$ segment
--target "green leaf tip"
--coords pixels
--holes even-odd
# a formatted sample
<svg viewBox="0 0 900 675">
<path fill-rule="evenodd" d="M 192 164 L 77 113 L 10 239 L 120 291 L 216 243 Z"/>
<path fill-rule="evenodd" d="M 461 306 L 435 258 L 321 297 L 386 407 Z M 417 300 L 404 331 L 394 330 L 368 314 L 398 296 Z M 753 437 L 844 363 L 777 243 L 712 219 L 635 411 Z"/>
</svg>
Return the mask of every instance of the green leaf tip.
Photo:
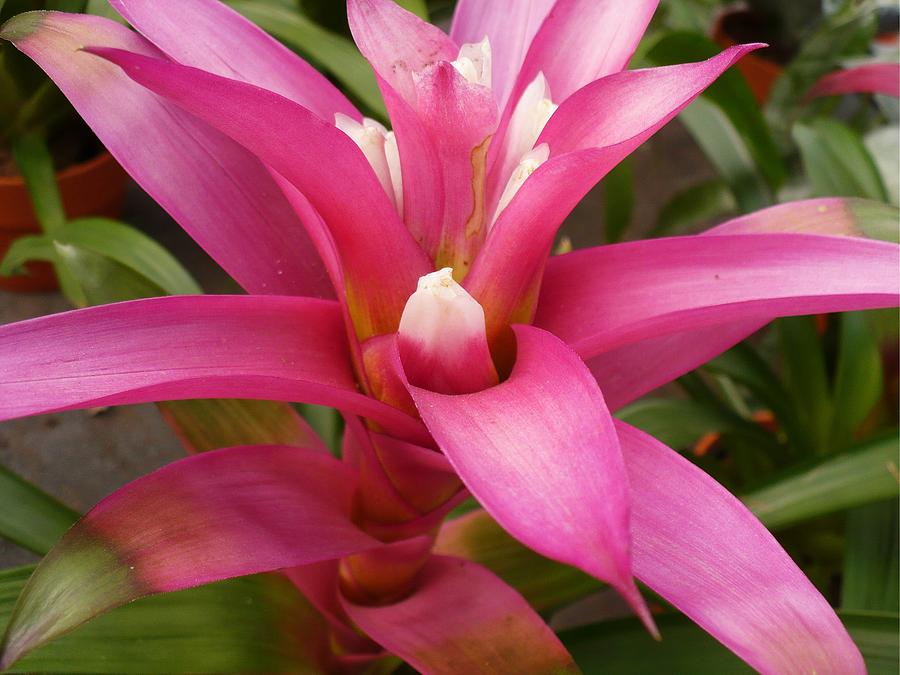
<svg viewBox="0 0 900 675">
<path fill-rule="evenodd" d="M 48 11 L 42 10 L 37 10 L 22 13 L 12 17 L 0 27 L 0 39 L 6 40 L 14 43 L 27 38 L 38 28 L 43 21 Z"/>
</svg>

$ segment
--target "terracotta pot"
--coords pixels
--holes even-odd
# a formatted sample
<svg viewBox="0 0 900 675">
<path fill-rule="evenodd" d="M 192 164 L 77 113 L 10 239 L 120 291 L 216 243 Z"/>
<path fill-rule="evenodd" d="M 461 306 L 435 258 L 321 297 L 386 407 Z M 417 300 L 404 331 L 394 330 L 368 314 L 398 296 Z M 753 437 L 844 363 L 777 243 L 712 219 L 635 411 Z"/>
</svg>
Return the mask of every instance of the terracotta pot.
<svg viewBox="0 0 900 675">
<path fill-rule="evenodd" d="M 120 215 L 128 176 L 110 154 L 104 152 L 93 159 L 69 167 L 58 173 L 57 178 L 65 211 L 68 218 L 91 216 L 103 216 L 117 219 Z M 18 177 L 0 177 L 0 260 L 16 238 L 41 233 L 29 196 L 23 180 Z M 0 289 L 21 292 L 34 292 L 52 290 L 59 287 L 51 266 L 46 263 L 27 263 L 27 274 L 0 278 Z"/>
<path fill-rule="evenodd" d="M 746 79 L 757 102 L 761 105 L 767 101 L 773 85 L 783 71 L 783 67 L 776 62 L 759 55 L 760 52 L 766 52 L 772 50 L 766 49 L 742 57 L 735 66 Z M 712 35 L 714 41 L 724 48 L 749 40 L 734 39 L 727 29 L 727 24 L 731 21 L 740 20 L 741 16 L 752 16 L 748 10 L 742 9 L 731 9 L 719 15 L 713 26 Z"/>
</svg>

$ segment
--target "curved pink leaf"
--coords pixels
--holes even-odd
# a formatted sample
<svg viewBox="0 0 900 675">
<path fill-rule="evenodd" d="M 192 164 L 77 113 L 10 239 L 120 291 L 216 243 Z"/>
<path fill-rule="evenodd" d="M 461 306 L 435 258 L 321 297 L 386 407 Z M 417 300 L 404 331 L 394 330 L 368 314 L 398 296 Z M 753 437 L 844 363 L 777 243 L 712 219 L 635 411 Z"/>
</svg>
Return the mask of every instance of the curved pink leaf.
<svg viewBox="0 0 900 675">
<path fill-rule="evenodd" d="M 734 321 L 765 320 L 784 316 L 896 306 L 900 297 L 900 249 L 894 244 L 863 239 L 801 234 L 698 236 L 651 240 L 588 249 L 554 259 L 546 274 L 535 323 L 559 336 L 585 358 L 644 339 Z"/>
<path fill-rule="evenodd" d="M 677 333 L 644 339 L 605 352 L 587 360 L 586 364 L 596 379 L 611 411 L 615 411 L 645 394 L 674 380 L 718 356 L 762 328 L 770 319 L 752 319 L 747 321 L 719 324 Z"/>
<path fill-rule="evenodd" d="M 81 50 L 84 45 L 124 48 L 147 56 L 162 56 L 149 42 L 117 23 L 99 17 L 48 12 L 34 12 L 17 16 L 4 25 L 2 34 L 46 71 L 121 165 L 240 284 L 252 293 L 311 295 L 333 298 L 333 290 L 306 232 L 261 162 L 232 140 L 131 81 L 117 67 Z"/>
<path fill-rule="evenodd" d="M 126 485 L 96 506 L 69 531 L 38 566 L 13 611 L 4 641 L 0 663 L 4 668 L 35 647 L 66 632 L 97 615 L 142 596 L 192 587 L 223 579 L 337 558 L 378 546 L 377 542 L 355 526 L 349 516 L 356 477 L 351 469 L 326 454 L 294 447 L 250 446 L 214 451 L 183 459 Z"/>
<path fill-rule="evenodd" d="M 900 63 L 878 63 L 864 65 L 846 69 L 827 74 L 816 83 L 807 95 L 808 98 L 858 93 L 873 93 L 896 97 L 900 97 Z"/>
<path fill-rule="evenodd" d="M 93 50 L 122 67 L 130 77 L 237 140 L 300 190 L 328 226 L 342 266 L 346 295 L 359 339 L 395 331 L 407 297 L 414 291 L 418 278 L 431 270 L 431 263 L 408 232 L 363 154 L 346 134 L 288 99 L 257 87 L 195 69 L 119 50 Z M 347 186 L 352 186 L 352 195 L 347 195 Z"/>
<path fill-rule="evenodd" d="M 637 577 L 762 673 L 813 673 L 844 675 L 866 672 L 861 655 L 829 604 L 752 513 L 708 475 L 648 435 L 621 422 L 616 422 L 630 481 L 632 498 L 633 564 Z"/>
<path fill-rule="evenodd" d="M 534 39 L 525 59 L 517 87 L 519 92 L 541 72 L 545 75 L 557 100 L 564 101 L 576 91 L 595 80 L 621 71 L 625 69 L 656 9 L 659 0 L 557 0 Z"/>
<path fill-rule="evenodd" d="M 683 332 L 645 339 L 611 350 L 586 361 L 598 381 L 611 410 L 615 410 L 648 392 L 671 381 L 710 360 L 748 337 L 776 317 L 713 325 Z M 704 235 L 794 233 L 842 236 L 861 236 L 882 220 L 880 212 L 873 214 L 873 204 L 864 200 L 836 198 L 824 198 L 782 204 L 730 220 L 707 231 Z M 552 270 L 558 262 L 552 258 L 548 266 Z"/>
<path fill-rule="evenodd" d="M 456 4 L 450 36 L 458 45 L 480 42 L 486 35 L 489 39 L 492 51 L 492 88 L 501 111 L 504 108 L 532 42 L 547 15 L 556 3 L 556 0 L 529 0 L 511 3 L 506 0 L 461 0 Z"/>
<path fill-rule="evenodd" d="M 518 357 L 509 379 L 497 386 L 472 394 L 447 396 L 410 386 L 410 391 L 428 429 L 473 495 L 509 533 L 540 554 L 579 568 L 616 586 L 649 626 L 653 622 L 631 578 L 627 484 L 615 432 L 598 386 L 585 366 L 569 348 L 549 333 L 530 326 L 516 326 Z"/>
<path fill-rule="evenodd" d="M 435 262 L 435 268 L 453 267 L 459 278 L 466 272 L 483 242 L 486 231 L 484 193 L 488 144 L 497 126 L 498 111 L 490 89 L 484 86 L 469 83 L 449 62 L 441 62 L 425 69 L 417 78 L 415 86 L 417 98 L 415 111 L 435 152 L 441 176 L 444 200 L 441 226 L 436 240 L 427 239 L 421 243 Z M 411 173 L 407 185 L 416 181 L 416 175 Z"/>
<path fill-rule="evenodd" d="M 491 341 L 512 321 L 530 322 L 536 299 L 534 292 L 558 227 L 584 195 L 617 164 L 675 116 L 741 56 L 756 46 L 733 47 L 706 61 L 616 74 L 594 82 L 567 99 L 550 119 L 537 142 L 549 144 L 551 156 L 525 183 L 495 223 L 473 268 L 464 285 L 485 309 Z"/>
<path fill-rule="evenodd" d="M 352 372 L 339 308 L 336 302 L 280 296 L 174 296 L 96 307 L 0 326 L 0 419 L 84 407 L 191 398 L 250 398 L 309 402 L 332 406 L 369 417 L 394 433 L 420 442 L 427 437 L 419 423 L 403 413 L 359 393 Z"/>
<path fill-rule="evenodd" d="M 226 5 L 216 0 L 110 0 L 110 4 L 138 31 L 176 62 L 262 87 L 291 99 L 332 123 L 336 111 L 361 120 L 361 115 L 345 96 L 323 75 L 264 31 Z"/>
<path fill-rule="evenodd" d="M 350 617 L 369 635 L 387 649 L 402 658 L 419 671 L 433 675 L 464 673 L 496 674 L 514 672 L 542 674 L 579 672 L 571 657 L 551 630 L 519 594 L 482 566 L 456 558 L 434 555 L 420 574 L 415 592 L 404 600 L 385 606 L 361 606 L 344 599 L 343 605 Z"/>
</svg>

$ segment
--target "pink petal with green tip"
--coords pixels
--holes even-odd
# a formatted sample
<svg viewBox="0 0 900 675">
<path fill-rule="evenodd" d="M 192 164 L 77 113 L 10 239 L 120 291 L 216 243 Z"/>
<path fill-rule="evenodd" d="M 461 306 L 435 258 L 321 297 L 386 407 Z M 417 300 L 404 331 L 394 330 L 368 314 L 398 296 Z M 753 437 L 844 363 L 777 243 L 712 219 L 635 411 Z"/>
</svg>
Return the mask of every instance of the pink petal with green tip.
<svg viewBox="0 0 900 675">
<path fill-rule="evenodd" d="M 459 45 L 467 43 L 479 43 L 486 35 L 491 43 L 493 69 L 492 88 L 501 110 L 504 108 L 532 42 L 545 18 L 555 4 L 557 0 L 530 0 L 510 3 L 506 0 L 461 0 L 456 4 L 450 36 Z"/>
<path fill-rule="evenodd" d="M 332 406 L 370 417 L 397 435 L 427 444 L 427 436 L 419 423 L 403 413 L 359 393 L 352 373 L 339 306 L 333 301 L 274 296 L 174 296 L 96 307 L 0 326 L 0 420 L 73 408 L 189 398 L 250 398 L 309 402 Z"/>
<path fill-rule="evenodd" d="M 421 275 L 431 271 L 431 263 L 408 232 L 363 154 L 346 134 L 294 102 L 260 88 L 195 69 L 120 50 L 92 50 L 122 67 L 131 78 L 237 140 L 300 190 L 327 225 L 341 264 L 347 301 L 359 339 L 395 331 L 405 302 Z"/>
<path fill-rule="evenodd" d="M 6 667 L 32 649 L 71 630 L 92 617 L 142 596 L 197 586 L 217 580 L 338 558 L 379 544 L 355 526 L 349 517 L 356 476 L 349 468 L 323 453 L 290 447 L 251 446 L 204 453 L 174 463 L 129 484 L 101 502 L 68 532 L 37 568 L 14 609 L 3 643 L 0 667 Z"/>
<path fill-rule="evenodd" d="M 894 97 L 900 97 L 900 63 L 872 63 L 846 69 L 827 74 L 814 85 L 807 96 L 809 98 L 857 93 L 866 93 L 881 94 Z"/>
<path fill-rule="evenodd" d="M 549 144 L 550 158 L 530 176 L 493 226 L 474 266 L 464 285 L 484 307 L 491 341 L 511 322 L 530 322 L 537 297 L 534 293 L 558 227 L 584 195 L 617 164 L 674 117 L 741 56 L 757 46 L 750 45 L 733 47 L 704 62 L 620 73 L 599 80 L 583 88 L 565 101 L 549 120 L 537 142 Z"/>
<path fill-rule="evenodd" d="M 520 595 L 483 567 L 457 558 L 434 556 L 419 575 L 415 592 L 404 600 L 385 606 L 361 606 L 344 599 L 344 607 L 354 622 L 376 641 L 420 671 L 432 675 L 453 675 L 460 673 L 500 674 L 513 672 L 546 675 L 579 672 L 571 657 L 550 629 Z"/>
<path fill-rule="evenodd" d="M 579 568 L 615 586 L 651 628 L 653 622 L 631 578 L 628 486 L 615 432 L 598 386 L 585 366 L 568 347 L 551 334 L 531 326 L 516 326 L 518 357 L 509 379 L 497 386 L 472 394 L 447 396 L 410 386 L 410 391 L 428 429 L 472 494 L 509 533 L 540 554 Z"/>
<path fill-rule="evenodd" d="M 93 16 L 43 12 L 19 14 L 4 25 L 1 33 L 45 70 L 123 167 L 222 267 L 250 292 L 333 297 L 333 289 L 306 232 L 261 162 L 229 138 L 131 81 L 117 67 L 81 50 L 86 45 L 121 48 L 159 58 L 160 52 L 137 34 L 112 21 Z"/>
<path fill-rule="evenodd" d="M 800 234 L 756 234 L 684 237 L 641 241 L 594 248 L 555 258 L 547 270 L 535 323 L 561 337 L 585 359 L 645 339 L 735 321 L 765 320 L 783 316 L 890 307 L 900 302 L 900 250 L 895 244 L 855 238 Z"/>
<path fill-rule="evenodd" d="M 218 0 L 110 0 L 110 4 L 138 31 L 176 62 L 200 68 L 219 75 L 257 85 L 291 99 L 332 123 L 336 111 L 361 120 L 361 115 L 345 96 L 324 76 L 294 53 L 254 24 Z"/>
<path fill-rule="evenodd" d="M 678 333 L 645 339 L 590 358 L 587 363 L 597 378 L 611 411 L 615 410 L 646 393 L 690 371 L 722 353 L 761 328 L 776 316 L 719 324 Z M 896 236 L 896 213 L 883 205 L 856 199 L 825 198 L 782 204 L 733 219 L 703 233 L 710 235 L 791 233 L 842 236 L 861 236 L 869 231 L 873 236 L 883 234 Z M 551 274 L 558 260 L 551 259 L 548 268 Z"/>
<path fill-rule="evenodd" d="M 830 605 L 751 512 L 708 475 L 648 435 L 621 422 L 616 423 L 631 484 L 632 499 L 633 561 L 636 576 L 761 673 L 808 673 L 846 675 L 866 673 L 862 657 Z"/>
</svg>

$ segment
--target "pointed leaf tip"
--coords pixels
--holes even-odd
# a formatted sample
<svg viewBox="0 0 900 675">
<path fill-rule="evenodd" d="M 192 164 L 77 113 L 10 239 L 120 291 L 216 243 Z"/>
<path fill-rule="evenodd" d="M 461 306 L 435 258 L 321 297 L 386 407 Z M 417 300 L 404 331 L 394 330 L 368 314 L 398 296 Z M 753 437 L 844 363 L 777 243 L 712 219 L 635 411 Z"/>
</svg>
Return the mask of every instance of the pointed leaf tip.
<svg viewBox="0 0 900 675">
<path fill-rule="evenodd" d="M 37 10 L 19 14 L 11 18 L 0 27 L 0 39 L 6 40 L 14 43 L 22 40 L 30 36 L 39 26 L 43 21 L 47 12 L 46 10 Z"/>
</svg>

